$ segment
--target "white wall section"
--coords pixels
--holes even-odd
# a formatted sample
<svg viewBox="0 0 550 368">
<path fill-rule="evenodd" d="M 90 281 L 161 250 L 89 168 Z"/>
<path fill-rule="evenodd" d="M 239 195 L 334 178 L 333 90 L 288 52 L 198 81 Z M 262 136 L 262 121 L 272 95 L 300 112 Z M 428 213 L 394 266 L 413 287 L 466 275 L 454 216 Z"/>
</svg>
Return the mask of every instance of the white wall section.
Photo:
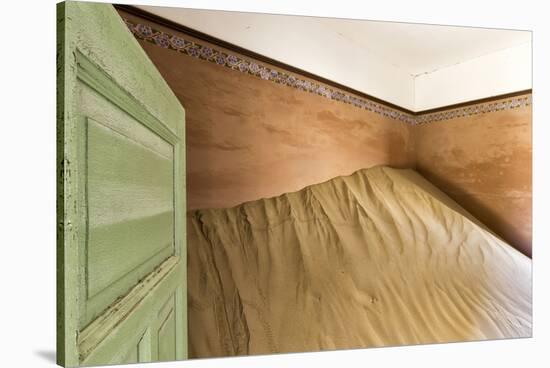
<svg viewBox="0 0 550 368">
<path fill-rule="evenodd" d="M 428 73 L 419 75 L 414 79 L 415 93 L 415 110 L 420 111 L 483 98 L 530 89 L 532 85 L 531 64 L 531 43 L 529 42 L 514 47 L 492 53 Z"/>
<path fill-rule="evenodd" d="M 205 10 L 149 6 L 137 6 L 146 11 L 276 60 L 360 91 L 412 111 L 420 111 L 531 88 L 531 32 L 524 31 L 372 21 Z"/>
</svg>

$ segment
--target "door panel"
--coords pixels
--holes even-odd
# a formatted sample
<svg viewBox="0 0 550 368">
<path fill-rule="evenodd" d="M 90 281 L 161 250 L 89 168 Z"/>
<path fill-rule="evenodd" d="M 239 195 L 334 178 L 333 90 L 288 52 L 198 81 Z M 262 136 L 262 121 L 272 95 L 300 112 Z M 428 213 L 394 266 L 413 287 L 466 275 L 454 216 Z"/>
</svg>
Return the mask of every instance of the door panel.
<svg viewBox="0 0 550 368">
<path fill-rule="evenodd" d="M 81 160 L 87 164 L 83 185 L 87 186 L 88 219 L 89 234 L 87 254 L 87 280 L 88 318 L 81 322 L 86 323 L 118 296 L 117 290 L 126 290 L 140 278 L 173 253 L 174 231 L 173 227 L 174 207 L 173 179 L 175 170 L 172 166 L 174 155 L 174 146 L 148 129 L 87 85 L 79 82 L 79 103 L 82 123 L 86 130 L 79 134 L 86 136 L 82 143 L 86 148 L 81 155 Z M 110 237 L 116 237 L 111 241 L 117 243 L 117 247 L 110 247 Z"/>
<path fill-rule="evenodd" d="M 65 366 L 94 365 L 184 359 L 187 353 L 186 306 L 185 198 L 184 115 L 182 107 L 110 4 L 69 2 L 58 4 L 58 144 L 59 171 L 58 196 L 58 363 Z"/>
<path fill-rule="evenodd" d="M 159 314 L 159 321 L 161 321 L 157 334 L 158 354 L 158 361 L 165 361 L 174 360 L 176 355 L 176 320 L 174 311 L 175 307 L 175 301 L 173 297 L 171 297 L 168 302 Z"/>
<path fill-rule="evenodd" d="M 174 181 L 174 146 L 157 135 L 83 83 L 79 83 L 79 102 L 85 145 L 81 159 L 86 167 L 82 181 L 86 184 L 87 228 L 85 273 L 86 303 L 80 325 L 85 326 L 118 297 L 124 293 L 140 279 L 170 256 L 175 254 L 174 239 L 175 190 Z"/>
<path fill-rule="evenodd" d="M 125 357 L 121 360 L 121 364 L 125 364 L 138 363 L 139 361 L 139 352 L 137 344 L 135 347 L 132 347 Z"/>
</svg>

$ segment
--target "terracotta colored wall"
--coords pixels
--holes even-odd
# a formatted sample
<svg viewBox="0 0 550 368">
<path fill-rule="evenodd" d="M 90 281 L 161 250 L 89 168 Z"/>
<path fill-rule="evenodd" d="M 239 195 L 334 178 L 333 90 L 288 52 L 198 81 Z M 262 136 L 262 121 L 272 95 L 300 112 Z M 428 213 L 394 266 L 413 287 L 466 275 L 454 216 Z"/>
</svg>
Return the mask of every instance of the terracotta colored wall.
<svg viewBox="0 0 550 368">
<path fill-rule="evenodd" d="M 522 107 L 418 125 L 415 130 L 417 166 L 417 170 L 469 211 L 506 241 L 527 255 L 531 254 L 532 155 L 531 136 L 531 105 Z"/>
<path fill-rule="evenodd" d="M 227 207 L 248 201 L 292 191 L 367 167 L 383 164 L 399 167 L 414 167 L 508 242 L 526 254 L 531 254 L 531 109 L 525 107 L 433 122 L 412 126 L 380 114 L 258 78 L 144 41 L 138 40 L 186 109 L 187 159 L 187 193 L 189 209 Z M 195 40 L 189 36 L 121 11 L 124 18 L 188 40 Z"/>
<path fill-rule="evenodd" d="M 189 209 L 235 206 L 242 202 L 298 190 L 308 185 L 325 181 L 340 175 L 348 175 L 359 169 L 384 164 L 400 167 L 412 167 L 414 163 L 414 148 L 410 125 L 354 106 L 252 76 L 140 40 L 141 44 L 186 109 L 187 161 L 187 196 Z M 123 13 L 126 18 L 174 34 L 178 32 Z"/>
</svg>

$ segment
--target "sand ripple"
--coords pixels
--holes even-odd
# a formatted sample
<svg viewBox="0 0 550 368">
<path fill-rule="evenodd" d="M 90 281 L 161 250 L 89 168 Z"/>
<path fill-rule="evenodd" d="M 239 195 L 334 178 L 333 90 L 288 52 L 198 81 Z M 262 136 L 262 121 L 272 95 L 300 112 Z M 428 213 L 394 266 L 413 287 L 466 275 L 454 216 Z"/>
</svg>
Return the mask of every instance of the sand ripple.
<svg viewBox="0 0 550 368">
<path fill-rule="evenodd" d="M 276 197 L 249 202 L 230 209 L 197 210 L 188 214 L 188 285 L 189 351 L 191 357 L 206 357 L 416 344 L 531 336 L 531 260 L 506 244 L 455 203 L 414 171 L 375 167 Z"/>
</svg>

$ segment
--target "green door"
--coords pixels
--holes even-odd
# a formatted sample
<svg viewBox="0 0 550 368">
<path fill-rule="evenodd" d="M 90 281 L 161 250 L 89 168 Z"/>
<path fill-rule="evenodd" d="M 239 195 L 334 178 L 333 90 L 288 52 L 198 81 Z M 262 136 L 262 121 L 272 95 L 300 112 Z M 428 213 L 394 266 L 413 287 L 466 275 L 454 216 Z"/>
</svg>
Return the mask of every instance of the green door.
<svg viewBox="0 0 550 368">
<path fill-rule="evenodd" d="M 58 3 L 58 92 L 58 214 L 58 317 L 58 363 L 65 366 L 75 366 L 185 359 L 187 354 L 185 208 L 184 110 L 174 95 L 111 5 L 79 2 Z"/>
</svg>

